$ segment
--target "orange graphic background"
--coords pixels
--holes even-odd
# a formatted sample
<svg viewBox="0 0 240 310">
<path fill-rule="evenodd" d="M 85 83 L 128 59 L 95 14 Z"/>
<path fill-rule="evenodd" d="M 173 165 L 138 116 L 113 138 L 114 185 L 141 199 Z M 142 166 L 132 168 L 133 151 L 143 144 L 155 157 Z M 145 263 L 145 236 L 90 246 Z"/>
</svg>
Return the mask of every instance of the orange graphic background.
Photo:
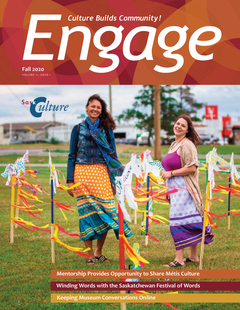
<svg viewBox="0 0 240 310">
<path fill-rule="evenodd" d="M 240 84 L 240 0 L 234 0 L 161 0 L 140 0 L 136 1 L 128 0 L 117 1 L 113 0 L 101 0 L 101 6 L 97 0 L 80 1 L 70 0 L 40 0 L 2 0 L 0 6 L 0 44 L 1 84 L 83 84 L 87 85 L 100 84 L 219 84 Z M 99 57 L 99 50 L 93 45 L 93 37 L 97 30 L 105 26 L 119 27 L 121 24 L 124 28 L 122 41 L 119 46 L 110 53 L 118 56 L 120 61 L 118 66 L 114 71 L 107 73 L 96 73 L 89 71 L 91 65 L 103 67 L 110 66 L 113 61 Z M 169 59 L 163 56 L 164 50 L 159 47 L 157 38 L 160 32 L 167 27 L 172 26 L 184 27 L 185 25 L 189 28 L 187 32 L 187 40 L 183 47 L 172 53 L 183 55 L 184 63 L 181 69 L 172 73 L 160 73 L 153 70 L 156 65 L 170 67 L 176 65 L 176 60 Z M 122 49 L 125 37 L 133 29 L 140 26 L 149 26 L 157 28 L 152 52 L 153 60 L 130 61 L 124 57 Z M 38 22 L 37 32 L 52 32 L 51 39 L 35 39 L 32 53 L 54 54 L 53 60 L 23 60 L 23 56 L 31 14 L 62 14 L 61 21 L 50 21 Z M 189 39 L 196 30 L 205 26 L 213 26 L 219 28 L 223 34 L 220 41 L 211 46 L 197 47 L 197 53 L 205 55 L 213 53 L 213 59 L 206 61 L 195 60 L 189 53 Z M 78 26 L 88 27 L 91 32 L 91 40 L 87 60 L 79 60 L 83 37 L 82 33 L 74 33 L 69 39 L 65 60 L 57 60 L 62 33 L 62 29 L 65 25 L 71 28 Z M 145 32 L 135 36 L 131 45 L 131 54 L 136 55 L 141 54 L 145 47 L 147 36 Z M 161 16 L 161 20 L 156 22 L 150 22 L 119 21 L 119 15 L 130 16 Z M 94 20 L 85 22 L 75 21 L 68 21 L 68 15 L 94 16 Z M 35 68 L 44 68 L 44 74 L 35 73 L 23 75 L 22 67 L 30 67 Z M 176 45 L 179 35 L 175 32 L 167 35 L 166 40 L 166 45 Z M 102 45 L 110 45 L 114 39 L 114 34 L 109 32 L 102 36 Z M 96 14 L 103 17 L 116 16 L 117 21 L 95 21 Z M 209 32 L 200 36 L 200 40 L 210 40 L 214 35 Z"/>
</svg>

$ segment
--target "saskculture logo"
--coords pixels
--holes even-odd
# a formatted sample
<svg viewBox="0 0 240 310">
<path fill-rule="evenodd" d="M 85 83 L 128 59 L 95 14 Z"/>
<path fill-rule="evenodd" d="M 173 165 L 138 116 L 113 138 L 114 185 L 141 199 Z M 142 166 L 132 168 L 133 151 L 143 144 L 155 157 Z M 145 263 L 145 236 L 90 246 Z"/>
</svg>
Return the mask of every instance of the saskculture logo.
<svg viewBox="0 0 240 310">
<path fill-rule="evenodd" d="M 37 118 L 41 117 L 43 112 L 48 111 L 54 112 L 61 111 L 67 111 L 69 107 L 69 105 L 56 105 L 50 104 L 46 97 L 37 97 L 31 102 L 26 101 L 22 100 L 22 104 L 28 104 L 30 103 L 30 112 L 33 116 Z"/>
</svg>

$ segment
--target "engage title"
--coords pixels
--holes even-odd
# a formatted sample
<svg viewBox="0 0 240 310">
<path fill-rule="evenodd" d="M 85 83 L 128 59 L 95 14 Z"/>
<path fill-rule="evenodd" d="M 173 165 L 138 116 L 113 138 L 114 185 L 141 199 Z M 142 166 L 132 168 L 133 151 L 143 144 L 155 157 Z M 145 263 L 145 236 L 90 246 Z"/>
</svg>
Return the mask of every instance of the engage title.
<svg viewBox="0 0 240 310">
<path fill-rule="evenodd" d="M 30 20 L 23 56 L 23 60 L 43 60 L 50 61 L 54 59 L 61 60 L 65 60 L 66 56 L 67 48 L 69 48 L 69 38 L 76 33 L 82 33 L 82 38 L 79 44 L 79 61 L 83 61 L 88 59 L 90 46 L 94 46 L 98 51 L 98 57 L 108 60 L 107 65 L 100 66 L 94 63 L 89 66 L 89 71 L 96 73 L 108 73 L 114 71 L 119 66 L 120 60 L 119 55 L 113 51 L 122 46 L 122 52 L 124 57 L 128 60 L 134 62 L 144 60 L 152 61 L 153 66 L 153 70 L 160 73 L 172 73 L 177 71 L 183 67 L 184 63 L 184 56 L 178 51 L 185 45 L 188 38 L 188 50 L 191 57 L 198 61 L 208 61 L 214 58 L 214 53 L 198 53 L 199 47 L 206 47 L 213 46 L 221 40 L 222 34 L 221 30 L 217 27 L 213 26 L 204 26 L 197 29 L 190 35 L 188 25 L 178 26 L 170 26 L 163 29 L 159 32 L 157 27 L 142 25 L 127 31 L 123 26 L 126 21 L 148 21 L 156 24 L 161 21 L 161 16 L 155 16 L 151 15 L 139 17 L 140 16 L 128 16 L 120 15 L 118 19 L 123 25 L 115 26 L 104 26 L 100 28 L 94 33 L 89 27 L 82 25 L 74 26 L 70 28 L 68 25 L 61 27 L 61 37 L 58 45 L 59 49 L 57 54 L 49 53 L 36 53 L 37 48 L 33 49 L 35 42 L 40 39 L 42 40 L 51 39 L 52 36 L 62 18 L 62 14 L 32 14 Z M 117 17 L 113 15 L 97 16 L 93 16 L 69 15 L 67 19 L 68 24 L 76 21 L 83 22 L 86 18 L 89 22 L 94 21 L 115 21 Z M 136 53 L 131 50 L 134 38 L 141 35 L 143 32 L 147 36 L 145 46 L 142 51 Z M 156 57 L 163 57 L 171 60 L 168 66 L 160 66 L 154 58 L 153 47 L 156 42 L 160 53 Z M 104 46 L 102 38 L 106 33 L 110 33 L 112 40 L 110 44 Z M 37 28 L 43 25 L 44 22 L 48 22 L 49 30 L 44 32 L 38 31 Z M 168 44 L 166 38 L 175 32 L 175 40 L 174 44 Z M 206 33 L 211 34 L 211 38 L 206 40 L 199 38 Z"/>
</svg>

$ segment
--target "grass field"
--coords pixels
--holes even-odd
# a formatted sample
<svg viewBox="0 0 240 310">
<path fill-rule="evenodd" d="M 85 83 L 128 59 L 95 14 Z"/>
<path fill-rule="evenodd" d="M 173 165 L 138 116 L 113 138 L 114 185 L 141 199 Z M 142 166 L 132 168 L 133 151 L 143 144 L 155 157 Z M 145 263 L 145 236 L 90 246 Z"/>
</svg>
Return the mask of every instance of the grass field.
<svg viewBox="0 0 240 310">
<path fill-rule="evenodd" d="M 55 164 L 66 164 L 69 150 L 69 144 L 65 143 L 56 146 L 47 144 L 37 144 L 31 145 L 25 144 L 20 147 L 29 150 L 30 164 L 34 164 L 39 163 L 48 164 L 48 151 L 49 151 L 61 154 L 61 156 L 54 156 L 54 160 Z M 215 147 L 217 148 L 217 153 L 222 156 L 229 162 L 232 152 L 236 155 L 240 155 L 240 146 L 236 145 L 215 146 L 209 145 L 199 145 L 198 150 L 199 158 L 204 159 L 206 158 L 206 154 L 210 151 Z M 139 155 L 148 148 L 154 153 L 154 147 L 140 146 L 117 144 L 117 154 L 121 157 L 121 161 L 125 164 L 129 161 L 129 158 L 132 153 Z M 0 151 L 3 147 L 4 149 L 8 148 L 11 153 L 8 155 L 0 155 L 0 163 L 14 163 L 17 158 L 22 155 L 17 154 L 16 148 L 19 146 L 13 146 L 11 145 L 7 147 L 6 146 L 2 147 L 0 145 Z M 31 156 L 31 148 L 41 149 L 45 150 L 44 155 L 38 156 Z M 161 154 L 163 155 L 167 153 L 169 146 L 161 146 Z M 240 158 L 235 158 L 234 163 L 239 166 L 240 163 Z"/>
<path fill-rule="evenodd" d="M 13 155 L 15 149 L 25 149 L 30 151 L 32 149 L 42 149 L 48 151 L 48 150 L 58 152 L 64 152 L 68 153 L 69 147 L 69 143 L 62 143 L 55 145 L 47 143 L 39 143 L 35 144 L 20 144 L 4 145 L 0 145 L 0 150 L 3 149 L 7 149 L 12 150 Z M 231 155 L 232 151 L 236 155 L 240 155 L 240 146 L 238 145 L 223 145 L 225 146 L 217 145 L 199 145 L 198 148 L 198 154 L 207 154 L 213 147 L 217 148 L 217 149 L 218 154 L 226 154 Z M 154 147 L 144 146 L 140 146 L 121 144 L 117 144 L 117 150 L 118 154 L 123 153 L 140 153 L 148 148 L 152 151 L 154 151 Z M 162 154 L 166 154 L 169 147 L 170 146 L 166 146 L 162 145 L 161 150 Z"/>
<path fill-rule="evenodd" d="M 109 264 L 99 264 L 89 267 L 86 263 L 86 258 L 80 256 L 55 243 L 55 254 L 56 262 L 52 266 L 51 259 L 50 234 L 39 231 L 35 233 L 19 227 L 15 230 L 14 244 L 10 244 L 10 187 L 5 186 L 6 179 L 0 177 L 1 203 L 0 213 L 1 229 L 1 282 L 0 286 L 1 296 L 0 309 L 99 309 L 120 309 L 120 304 L 51 304 L 50 299 L 50 269 L 82 270 L 95 269 L 119 269 L 118 248 L 118 243 L 112 230 L 109 232 L 104 249 L 104 253 L 110 260 Z M 240 269 L 240 249 L 239 245 L 240 235 L 240 229 L 239 216 L 231 216 L 231 230 L 227 229 L 227 216 L 220 218 L 212 218 L 220 228 L 214 230 L 214 242 L 205 247 L 203 269 Z M 174 247 L 168 224 L 162 224 L 152 223 L 148 231 L 157 238 L 160 242 L 149 239 L 149 246 L 144 245 L 145 237 L 140 235 L 142 215 L 138 212 L 137 225 L 130 223 L 133 234 L 129 241 L 132 246 L 134 242 L 139 242 L 141 255 L 151 263 L 143 269 L 166 269 L 162 266 L 174 258 Z M 21 210 L 19 215 L 25 220 L 33 223 L 39 227 L 50 223 L 50 201 L 49 168 L 43 166 L 38 174 L 38 179 L 44 191 L 43 195 L 38 197 L 44 202 L 35 204 L 44 211 L 40 214 L 41 222 Z M 66 229 L 70 233 L 78 233 L 78 218 L 75 199 L 70 197 L 65 191 L 58 190 L 56 197 L 57 201 L 70 205 L 74 208 L 75 212 L 64 212 L 69 222 L 65 221 L 60 210 L 55 207 L 55 222 Z M 239 304 L 189 304 L 172 304 L 179 309 L 239 309 Z M 165 309 L 171 309 L 164 305 L 156 304 L 127 304 L 127 309 Z M 227 195 L 224 195 L 224 202 L 213 201 L 212 212 L 220 215 L 227 212 Z M 59 239 L 71 246 L 84 246 L 76 237 L 71 237 L 59 232 Z M 168 218 L 169 206 L 165 205 L 154 204 L 154 214 L 158 214 Z M 200 172 L 200 184 L 203 196 L 205 195 L 206 185 L 206 172 Z M 223 174 L 221 179 L 216 175 L 216 183 L 228 186 L 227 175 Z M 239 209 L 239 197 L 233 196 L 231 200 L 231 209 Z M 190 263 L 185 269 L 197 270 L 199 265 Z M 41 157 L 29 157 L 32 163 L 37 162 Z M 130 216 L 134 218 L 134 210 L 128 209 Z M 66 168 L 59 168 L 66 177 Z M 36 184 L 35 180 L 28 177 L 28 181 Z M 14 162 L 14 157 L 8 158 L 8 162 Z M 220 194 L 214 193 L 214 198 L 222 196 Z M 139 205 L 140 210 L 144 210 L 145 205 Z M 126 257 L 126 265 L 132 264 Z M 57 163 L 57 158 L 53 157 L 53 163 Z M 124 161 L 129 161 L 126 157 Z M 0 159 L 0 163 L 5 162 Z M 186 248 L 186 257 L 188 252 Z"/>
</svg>

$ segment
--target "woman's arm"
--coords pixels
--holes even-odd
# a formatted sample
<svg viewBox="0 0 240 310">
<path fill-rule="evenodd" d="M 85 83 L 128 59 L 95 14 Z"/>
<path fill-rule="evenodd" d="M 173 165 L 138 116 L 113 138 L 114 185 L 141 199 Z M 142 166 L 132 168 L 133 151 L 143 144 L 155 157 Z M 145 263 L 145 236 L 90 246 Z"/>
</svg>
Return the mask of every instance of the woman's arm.
<svg viewBox="0 0 240 310">
<path fill-rule="evenodd" d="M 75 162 L 77 154 L 77 147 L 78 135 L 78 131 L 77 129 L 78 125 L 75 125 L 72 130 L 71 134 L 70 143 L 69 153 L 68 157 L 67 170 L 67 183 L 69 183 L 73 184 L 74 182 L 74 176 Z"/>
<path fill-rule="evenodd" d="M 108 141 L 112 147 L 113 149 L 116 153 L 117 156 L 116 147 L 114 134 L 112 129 L 110 129 L 112 128 L 108 129 L 108 133 L 107 137 L 109 138 Z"/>
<path fill-rule="evenodd" d="M 197 168 L 195 165 L 193 165 L 189 167 L 185 167 L 178 169 L 170 171 L 165 171 L 162 175 L 163 180 L 165 180 L 172 177 L 173 176 L 185 176 L 195 172 Z"/>
<path fill-rule="evenodd" d="M 178 150 L 177 152 L 181 158 L 182 168 L 174 170 L 172 170 L 172 174 L 171 175 L 171 171 L 165 172 L 164 172 L 162 176 L 164 180 L 165 180 L 173 176 L 185 176 L 191 174 L 195 172 L 198 166 L 198 161 L 197 150 L 195 146 L 190 140 L 186 139 L 182 144 Z"/>
<path fill-rule="evenodd" d="M 73 197 L 74 197 L 74 189 L 68 189 L 68 194 Z M 69 188 L 73 186 L 75 184 L 73 183 L 68 183 L 68 186 Z"/>
</svg>

